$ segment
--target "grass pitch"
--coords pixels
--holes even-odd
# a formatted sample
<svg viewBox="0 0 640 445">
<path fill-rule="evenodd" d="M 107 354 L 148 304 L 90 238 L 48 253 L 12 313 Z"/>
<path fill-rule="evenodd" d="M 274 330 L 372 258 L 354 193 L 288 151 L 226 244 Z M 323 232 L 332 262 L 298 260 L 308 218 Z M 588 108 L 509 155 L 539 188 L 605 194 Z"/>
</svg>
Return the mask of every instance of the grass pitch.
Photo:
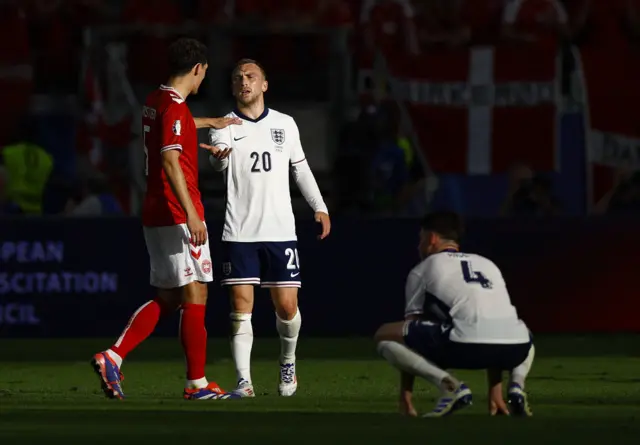
<svg viewBox="0 0 640 445">
<path fill-rule="evenodd" d="M 175 444 L 266 444 L 288 442 L 295 444 L 463 444 L 623 444 L 640 443 L 640 335 L 536 337 L 537 357 L 527 386 L 535 415 L 532 419 L 492 418 L 487 415 L 484 374 L 480 372 L 456 372 L 474 391 L 474 406 L 445 419 L 407 419 L 396 414 L 398 374 L 376 356 L 372 342 L 367 339 L 300 339 L 298 359 L 299 393 L 293 398 L 277 397 L 278 339 L 257 339 L 254 347 L 252 376 L 258 397 L 244 400 L 188 402 L 180 399 L 185 373 L 180 347 L 176 339 L 151 339 L 128 357 L 124 367 L 126 401 L 106 400 L 88 363 L 93 353 L 108 347 L 110 340 L 0 340 L 0 445 L 57 443 L 88 444 L 170 443 Z M 235 376 L 226 340 L 210 339 L 208 377 L 227 389 L 233 387 Z M 422 413 L 432 408 L 437 394 L 425 383 L 417 382 L 415 397 L 417 407 Z"/>
</svg>

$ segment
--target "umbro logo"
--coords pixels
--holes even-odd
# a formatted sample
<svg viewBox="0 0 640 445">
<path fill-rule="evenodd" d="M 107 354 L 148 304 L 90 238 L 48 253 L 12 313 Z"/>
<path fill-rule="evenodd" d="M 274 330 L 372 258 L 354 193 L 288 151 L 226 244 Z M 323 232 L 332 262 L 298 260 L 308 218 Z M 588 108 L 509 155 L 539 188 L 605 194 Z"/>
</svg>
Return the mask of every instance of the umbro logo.
<svg viewBox="0 0 640 445">
<path fill-rule="evenodd" d="M 234 137 L 234 141 L 238 141 L 243 139 L 247 137 L 248 136 L 242 136 L 244 137 L 240 137 L 238 138 Z"/>
</svg>

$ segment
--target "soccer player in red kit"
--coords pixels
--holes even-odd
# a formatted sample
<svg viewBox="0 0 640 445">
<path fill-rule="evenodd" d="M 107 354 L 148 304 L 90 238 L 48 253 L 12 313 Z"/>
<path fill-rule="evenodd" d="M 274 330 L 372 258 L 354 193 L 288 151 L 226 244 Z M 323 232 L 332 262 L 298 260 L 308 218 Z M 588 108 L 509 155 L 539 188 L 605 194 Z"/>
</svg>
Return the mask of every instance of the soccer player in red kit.
<svg viewBox="0 0 640 445">
<path fill-rule="evenodd" d="M 157 297 L 145 303 L 134 313 L 119 339 L 107 350 L 94 355 L 92 364 L 101 381 L 102 389 L 109 398 L 125 398 L 121 385 L 123 377 L 120 371 L 123 358 L 152 333 L 160 317 L 180 309 L 180 337 L 186 358 L 187 379 L 184 391 L 184 399 L 225 399 L 236 397 L 221 390 L 216 383 L 207 381 L 205 374 L 207 336 L 205 325 L 205 311 L 207 296 L 207 282 L 213 281 L 212 266 L 203 206 L 198 186 L 198 163 L 197 128 L 207 127 L 220 128 L 237 122 L 232 119 L 200 118 L 194 119 L 185 101 L 189 94 L 196 94 L 207 70 L 207 48 L 197 40 L 183 38 L 176 41 L 169 48 L 170 78 L 166 85 L 162 85 L 148 96 L 144 106 L 142 118 L 147 186 L 142 215 L 146 243 L 150 258 L 150 283 L 158 289 Z"/>
</svg>

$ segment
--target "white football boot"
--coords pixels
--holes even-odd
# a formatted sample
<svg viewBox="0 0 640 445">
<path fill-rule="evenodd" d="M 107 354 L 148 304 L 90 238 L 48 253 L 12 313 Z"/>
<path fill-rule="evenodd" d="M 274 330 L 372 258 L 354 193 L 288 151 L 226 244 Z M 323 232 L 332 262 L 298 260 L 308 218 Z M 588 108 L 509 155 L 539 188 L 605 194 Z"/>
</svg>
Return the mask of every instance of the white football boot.
<svg viewBox="0 0 640 445">
<path fill-rule="evenodd" d="M 240 379 L 238 382 L 236 389 L 231 392 L 243 398 L 250 397 L 255 397 L 254 389 L 252 384 L 246 380 Z"/>
<path fill-rule="evenodd" d="M 446 392 L 442 394 L 437 403 L 435 408 L 430 412 L 422 416 L 426 418 L 434 418 L 448 416 L 454 412 L 469 406 L 472 405 L 472 394 L 469 388 L 463 383 L 453 392 Z"/>
</svg>

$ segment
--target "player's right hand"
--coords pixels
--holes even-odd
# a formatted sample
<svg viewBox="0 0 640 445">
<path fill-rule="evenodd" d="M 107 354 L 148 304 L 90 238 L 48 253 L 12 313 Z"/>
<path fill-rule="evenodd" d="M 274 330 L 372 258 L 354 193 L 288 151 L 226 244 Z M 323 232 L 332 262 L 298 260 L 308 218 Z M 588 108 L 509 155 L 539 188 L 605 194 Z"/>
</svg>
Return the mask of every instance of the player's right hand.
<svg viewBox="0 0 640 445">
<path fill-rule="evenodd" d="M 193 217 L 188 217 L 187 222 L 187 227 L 189 231 L 190 235 L 190 243 L 195 246 L 201 246 L 206 243 L 208 234 L 207 229 L 203 221 L 197 215 Z"/>
<path fill-rule="evenodd" d="M 198 145 L 204 149 L 210 152 L 216 159 L 221 160 L 226 158 L 231 154 L 232 149 L 228 147 L 226 148 L 218 147 L 207 144 L 202 143 Z"/>
</svg>

